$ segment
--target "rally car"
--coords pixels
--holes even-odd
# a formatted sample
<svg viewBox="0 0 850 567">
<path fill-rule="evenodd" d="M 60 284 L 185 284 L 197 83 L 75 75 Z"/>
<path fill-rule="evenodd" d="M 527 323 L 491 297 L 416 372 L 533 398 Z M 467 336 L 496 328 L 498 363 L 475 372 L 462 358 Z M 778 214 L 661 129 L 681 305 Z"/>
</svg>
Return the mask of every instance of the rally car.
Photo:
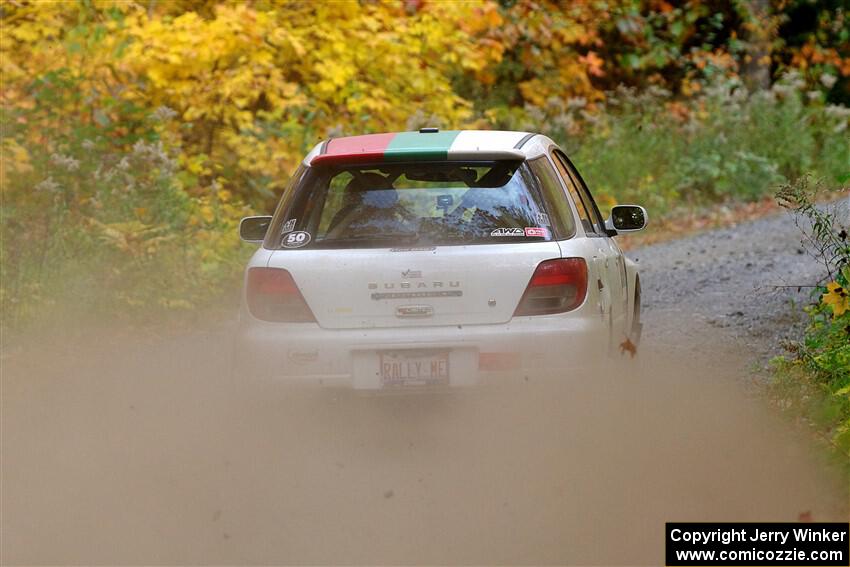
<svg viewBox="0 0 850 567">
<path fill-rule="evenodd" d="M 625 257 L 613 236 L 644 228 L 648 215 L 641 206 L 617 205 L 605 220 L 571 160 L 552 140 L 540 134 L 506 131 L 444 131 L 425 127 L 419 131 L 334 138 L 315 145 L 292 176 L 273 215 L 244 218 L 240 226 L 241 239 L 260 245 L 246 268 L 237 344 L 238 375 L 289 383 L 310 383 L 364 390 L 409 390 L 472 385 L 495 374 L 568 370 L 626 348 L 633 354 L 640 337 L 640 280 L 635 264 Z"/>
</svg>

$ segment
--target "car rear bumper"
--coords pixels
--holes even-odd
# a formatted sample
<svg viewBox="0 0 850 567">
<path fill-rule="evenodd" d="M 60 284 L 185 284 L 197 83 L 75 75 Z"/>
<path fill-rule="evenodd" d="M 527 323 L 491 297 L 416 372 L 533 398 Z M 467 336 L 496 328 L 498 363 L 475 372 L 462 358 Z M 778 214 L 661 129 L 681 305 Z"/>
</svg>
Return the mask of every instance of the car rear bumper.
<svg viewBox="0 0 850 567">
<path fill-rule="evenodd" d="M 425 351 L 446 353 L 448 357 L 450 387 L 470 386 L 495 374 L 540 373 L 558 369 L 586 367 L 608 352 L 608 327 L 600 317 L 562 316 L 518 317 L 505 324 L 334 330 L 324 329 L 313 323 L 283 324 L 263 322 L 250 317 L 240 325 L 236 346 L 236 374 L 248 374 L 254 379 L 370 390 L 381 389 L 380 353 L 388 351 Z"/>
</svg>

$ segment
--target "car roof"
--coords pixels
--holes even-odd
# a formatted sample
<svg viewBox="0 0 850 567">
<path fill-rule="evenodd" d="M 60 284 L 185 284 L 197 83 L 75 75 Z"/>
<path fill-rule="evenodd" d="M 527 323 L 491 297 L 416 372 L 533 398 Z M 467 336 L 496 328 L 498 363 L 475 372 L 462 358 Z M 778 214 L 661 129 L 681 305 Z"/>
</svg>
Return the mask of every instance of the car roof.
<svg viewBox="0 0 850 567">
<path fill-rule="evenodd" d="M 403 161 L 505 160 L 525 159 L 530 156 L 523 149 L 527 142 L 538 135 L 526 132 L 477 130 L 451 130 L 441 131 L 435 128 L 424 128 L 416 132 L 381 133 L 329 139 L 317 144 L 304 160 L 304 166 L 324 164 L 346 164 Z"/>
</svg>

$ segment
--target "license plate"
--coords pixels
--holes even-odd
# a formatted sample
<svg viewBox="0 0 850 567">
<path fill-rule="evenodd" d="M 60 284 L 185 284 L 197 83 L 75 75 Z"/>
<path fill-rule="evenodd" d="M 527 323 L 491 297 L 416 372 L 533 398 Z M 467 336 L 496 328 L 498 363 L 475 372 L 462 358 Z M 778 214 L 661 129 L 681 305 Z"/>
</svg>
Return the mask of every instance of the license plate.
<svg viewBox="0 0 850 567">
<path fill-rule="evenodd" d="M 428 386 L 447 385 L 449 380 L 449 353 L 445 351 L 432 351 L 415 350 L 411 351 L 386 351 L 380 353 L 380 371 L 382 387 Z"/>
</svg>

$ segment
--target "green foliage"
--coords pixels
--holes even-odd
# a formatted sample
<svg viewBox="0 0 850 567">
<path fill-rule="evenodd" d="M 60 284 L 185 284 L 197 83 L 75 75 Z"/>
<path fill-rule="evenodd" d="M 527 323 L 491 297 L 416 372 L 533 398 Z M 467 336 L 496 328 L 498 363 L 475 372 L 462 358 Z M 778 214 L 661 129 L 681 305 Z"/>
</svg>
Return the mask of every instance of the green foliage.
<svg viewBox="0 0 850 567">
<path fill-rule="evenodd" d="M 802 177 L 794 183 L 783 186 L 776 195 L 780 203 L 804 220 L 804 232 L 812 254 L 823 263 L 831 281 L 822 286 L 818 286 L 813 293 L 814 303 L 805 308 L 810 320 L 803 341 L 789 346 L 793 358 L 776 360 L 778 374 L 774 390 L 783 401 L 785 406 L 808 418 L 831 438 L 831 442 L 843 453 L 850 456 L 850 298 L 845 290 L 850 289 L 850 240 L 837 210 L 816 204 L 815 198 L 822 186 L 812 183 L 808 177 Z"/>
<path fill-rule="evenodd" d="M 168 114 L 161 112 L 148 116 L 143 127 L 131 136 L 115 134 L 112 123 L 100 125 L 66 118 L 61 127 L 34 143 L 27 143 L 28 125 L 42 121 L 47 110 L 37 103 L 32 109 L 3 115 L 3 206 L 0 210 L 2 237 L 2 285 L 0 289 L 4 326 L 16 328 L 62 309 L 72 316 L 106 316 L 110 319 L 151 320 L 164 312 L 214 305 L 223 290 L 235 282 L 247 250 L 241 246 L 236 235 L 236 222 L 250 209 L 231 200 L 228 193 L 211 188 L 191 192 L 183 182 L 188 177 L 167 149 L 162 136 Z M 50 88 L 40 85 L 46 101 L 53 100 L 52 88 L 65 89 L 55 80 Z M 138 118 L 139 110 L 132 107 L 129 118 Z"/>
<path fill-rule="evenodd" d="M 807 97 L 804 83 L 793 73 L 765 91 L 750 92 L 736 79 L 724 79 L 703 84 L 698 94 L 688 99 L 675 98 L 670 92 L 654 86 L 642 91 L 621 87 L 607 96 L 606 101 L 591 112 L 583 99 L 551 99 L 544 107 L 528 107 L 492 117 L 500 127 L 546 132 L 566 147 L 596 195 L 604 202 L 637 202 L 650 207 L 654 214 L 662 214 L 681 204 L 702 204 L 730 200 L 757 200 L 773 193 L 777 185 L 809 171 L 837 183 L 850 164 L 850 111 L 843 107 L 825 105 L 818 96 Z"/>
</svg>

